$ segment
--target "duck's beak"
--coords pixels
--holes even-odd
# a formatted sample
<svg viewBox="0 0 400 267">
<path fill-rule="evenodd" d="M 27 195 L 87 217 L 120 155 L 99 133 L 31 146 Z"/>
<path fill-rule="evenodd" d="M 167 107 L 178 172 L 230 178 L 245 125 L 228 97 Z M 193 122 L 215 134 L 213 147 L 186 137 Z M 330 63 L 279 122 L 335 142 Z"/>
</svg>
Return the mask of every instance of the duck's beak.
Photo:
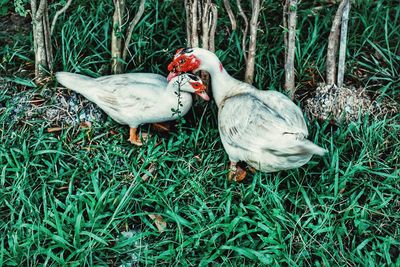
<svg viewBox="0 0 400 267">
<path fill-rule="evenodd" d="M 168 74 L 167 79 L 168 82 L 175 77 L 179 75 L 179 72 L 176 72 L 172 71 Z"/>
<path fill-rule="evenodd" d="M 209 101 L 210 99 L 210 98 L 206 92 L 206 86 L 204 85 L 202 85 L 202 87 L 196 90 L 195 94 L 199 95 L 200 97 L 206 101 Z"/>
</svg>

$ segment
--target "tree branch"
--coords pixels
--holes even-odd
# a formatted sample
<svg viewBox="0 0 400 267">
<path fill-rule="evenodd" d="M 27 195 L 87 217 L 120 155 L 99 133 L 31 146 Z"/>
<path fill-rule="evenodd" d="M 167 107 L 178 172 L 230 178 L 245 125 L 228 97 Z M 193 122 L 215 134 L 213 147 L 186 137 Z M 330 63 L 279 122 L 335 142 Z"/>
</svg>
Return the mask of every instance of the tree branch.
<svg viewBox="0 0 400 267">
<path fill-rule="evenodd" d="M 59 16 L 64 13 L 65 13 L 67 9 L 68 9 L 72 2 L 72 0 L 68 0 L 66 4 L 65 3 L 64 7 L 57 11 L 52 21 L 51 27 L 50 30 L 51 35 L 52 35 L 55 27 L 55 25 Z"/>
<path fill-rule="evenodd" d="M 288 40 L 288 21 L 287 23 L 288 9 L 289 3 L 287 3 L 291 0 L 285 0 L 285 3 L 283 7 L 283 19 L 284 37 L 284 60 L 285 64 L 287 60 Z"/>
<path fill-rule="evenodd" d="M 191 8 L 190 5 L 190 1 L 186 0 L 184 0 L 185 9 L 186 17 L 186 24 L 187 42 L 187 46 L 190 47 L 191 45 L 191 23 L 190 12 Z"/>
<path fill-rule="evenodd" d="M 254 79 L 255 62 L 256 44 L 257 39 L 258 19 L 260 11 L 260 0 L 253 0 L 252 3 L 252 15 L 250 23 L 250 38 L 248 55 L 246 67 L 245 78 L 245 82 L 252 84 Z"/>
<path fill-rule="evenodd" d="M 129 45 L 132 35 L 134 29 L 137 24 L 142 16 L 144 12 L 145 8 L 145 4 L 146 0 L 141 0 L 140 4 L 139 5 L 138 11 L 135 16 L 130 23 L 126 32 L 125 37 L 125 41 L 123 49 L 122 56 L 122 57 L 125 62 L 129 49 Z"/>
<path fill-rule="evenodd" d="M 294 67 L 295 53 L 296 35 L 297 13 L 297 8 L 298 0 L 289 0 L 288 5 L 288 28 L 287 51 L 287 55 L 285 65 L 285 88 L 289 93 L 289 94 L 293 100 L 295 90 L 295 82 Z"/>
<path fill-rule="evenodd" d="M 191 27 L 192 31 L 191 40 L 191 46 L 193 47 L 197 47 L 199 46 L 198 27 L 198 20 L 197 15 L 198 11 L 198 5 L 197 7 L 198 0 L 193 0 L 191 10 L 191 21 L 192 25 Z"/>
<path fill-rule="evenodd" d="M 326 80 L 327 84 L 332 85 L 330 84 L 335 84 L 336 60 L 337 50 L 339 35 L 339 28 L 341 20 L 343 13 L 343 11 L 345 0 L 343 0 L 340 4 L 335 15 L 330 32 L 330 34 L 328 40 L 327 56 L 326 63 Z"/>
<path fill-rule="evenodd" d="M 43 16 L 43 14 L 45 10 L 47 2 L 47 0 L 41 0 L 39 5 L 38 9 L 37 9 L 34 17 L 36 21 L 39 21 Z"/>
<path fill-rule="evenodd" d="M 31 0 L 31 6 L 32 18 L 34 21 L 35 17 L 37 10 L 37 0 Z"/>
<path fill-rule="evenodd" d="M 44 41 L 45 45 L 46 55 L 47 64 L 50 71 L 52 70 L 53 61 L 53 57 L 51 40 L 51 36 L 49 19 L 48 12 L 49 14 L 48 5 L 46 1 L 46 4 L 42 20 L 43 22 Z"/>
<path fill-rule="evenodd" d="M 215 37 L 217 24 L 218 16 L 218 10 L 216 5 L 215 4 L 211 4 L 211 11 L 212 17 L 210 21 L 210 34 L 209 32 L 210 37 L 209 42 L 209 50 L 213 52 L 215 52 Z"/>
<path fill-rule="evenodd" d="M 345 63 L 346 50 L 347 42 L 347 34 L 348 26 L 349 12 L 351 7 L 351 3 L 349 0 L 345 0 L 345 5 L 343 11 L 342 21 L 341 26 L 341 31 L 339 48 L 339 52 L 338 71 L 337 84 L 339 88 L 343 86 L 344 79 Z"/>
<path fill-rule="evenodd" d="M 122 66 L 121 62 L 122 54 L 122 21 L 124 16 L 124 12 L 126 4 L 125 5 L 125 0 L 113 0 L 114 5 L 113 24 L 111 39 L 111 69 L 113 74 L 117 74 L 122 73 Z"/>
<path fill-rule="evenodd" d="M 247 65 L 247 59 L 246 46 L 246 42 L 248 31 L 249 24 L 248 21 L 247 17 L 244 12 L 241 6 L 241 2 L 240 0 L 236 0 L 236 1 L 240 16 L 243 18 L 245 25 L 245 29 L 243 30 L 242 45 L 242 52 L 246 63 Z"/>
<path fill-rule="evenodd" d="M 232 31 L 235 31 L 237 27 L 237 23 L 234 15 L 230 5 L 229 0 L 224 0 L 223 2 L 229 18 L 231 23 L 232 29 Z"/>
<path fill-rule="evenodd" d="M 207 0 L 203 7 L 203 14 L 201 23 L 202 25 L 202 48 L 207 49 L 209 48 L 209 26 L 209 21 L 210 13 L 209 15 L 210 4 L 210 0 Z"/>
</svg>

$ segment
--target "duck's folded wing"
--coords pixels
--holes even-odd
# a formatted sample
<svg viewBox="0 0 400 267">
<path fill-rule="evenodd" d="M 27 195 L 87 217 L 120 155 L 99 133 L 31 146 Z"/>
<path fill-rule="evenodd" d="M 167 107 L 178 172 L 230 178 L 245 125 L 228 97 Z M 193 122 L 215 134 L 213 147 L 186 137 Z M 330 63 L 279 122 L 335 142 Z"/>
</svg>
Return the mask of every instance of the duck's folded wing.
<svg viewBox="0 0 400 267">
<path fill-rule="evenodd" d="M 120 112 L 139 108 L 140 110 L 144 110 L 154 105 L 155 100 L 159 97 L 159 86 L 150 85 L 146 84 L 145 88 L 141 83 L 135 83 L 133 84 L 124 84 L 117 86 L 104 86 L 100 88 L 104 89 L 97 92 L 97 99 L 96 103 L 104 109 L 108 109 Z"/>
<path fill-rule="evenodd" d="M 164 76 L 158 74 L 148 73 L 125 73 L 127 74 L 122 74 L 105 76 L 94 79 L 100 84 L 109 90 L 113 90 L 117 88 L 135 84 L 143 86 L 147 85 L 152 86 L 166 87 L 168 82 Z"/>
<path fill-rule="evenodd" d="M 219 112 L 219 128 L 221 135 L 225 142 L 232 146 L 251 151 L 268 150 L 272 151 L 277 150 L 281 151 L 287 148 L 290 152 L 293 146 L 297 145 L 299 137 L 302 140 L 307 134 L 307 130 L 302 128 L 292 117 L 297 115 L 291 114 L 287 112 L 278 112 L 273 106 L 251 93 L 243 93 L 231 97 L 225 100 Z"/>
</svg>

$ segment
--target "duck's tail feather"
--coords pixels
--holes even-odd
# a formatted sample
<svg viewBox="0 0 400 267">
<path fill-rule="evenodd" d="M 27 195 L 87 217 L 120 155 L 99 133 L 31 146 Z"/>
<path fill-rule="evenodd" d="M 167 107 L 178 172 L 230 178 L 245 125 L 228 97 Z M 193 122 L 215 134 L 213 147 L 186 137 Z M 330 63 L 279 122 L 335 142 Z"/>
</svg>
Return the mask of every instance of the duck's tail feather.
<svg viewBox="0 0 400 267">
<path fill-rule="evenodd" d="M 91 95 L 90 91 L 94 89 L 92 84 L 96 81 L 94 79 L 83 75 L 66 72 L 57 72 L 56 74 L 56 78 L 58 82 L 67 88 L 79 93 L 83 95 L 88 98 L 88 95 Z"/>
<path fill-rule="evenodd" d="M 309 154 L 313 154 L 321 156 L 324 156 L 328 151 L 325 149 L 321 147 L 306 139 L 305 139 L 302 144 L 302 150 Z"/>
</svg>

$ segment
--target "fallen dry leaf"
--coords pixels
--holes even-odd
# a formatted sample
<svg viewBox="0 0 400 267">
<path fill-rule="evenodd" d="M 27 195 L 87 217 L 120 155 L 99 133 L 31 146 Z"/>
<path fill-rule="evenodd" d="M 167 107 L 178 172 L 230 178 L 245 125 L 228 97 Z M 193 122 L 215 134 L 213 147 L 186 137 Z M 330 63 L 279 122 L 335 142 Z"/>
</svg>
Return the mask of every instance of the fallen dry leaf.
<svg viewBox="0 0 400 267">
<path fill-rule="evenodd" d="M 162 123 L 153 123 L 152 125 L 154 130 L 160 132 L 169 132 L 170 130 L 170 124 L 168 122 L 164 122 Z"/>
<path fill-rule="evenodd" d="M 156 164 L 152 163 L 151 163 L 148 169 L 147 169 L 150 174 L 149 176 L 149 174 L 145 174 L 141 177 L 144 182 L 145 182 L 151 177 L 153 177 L 157 170 L 157 168 Z"/>
<path fill-rule="evenodd" d="M 48 128 L 47 130 L 49 133 L 54 132 L 60 131 L 64 128 L 60 127 L 51 127 L 53 128 Z"/>
<path fill-rule="evenodd" d="M 160 233 L 164 232 L 167 226 L 166 222 L 163 219 L 161 215 L 155 214 L 149 214 L 148 216 L 152 219 L 157 228 Z"/>
<path fill-rule="evenodd" d="M 91 129 L 92 123 L 89 121 L 83 121 L 80 123 L 80 127 L 83 128 Z"/>
</svg>

